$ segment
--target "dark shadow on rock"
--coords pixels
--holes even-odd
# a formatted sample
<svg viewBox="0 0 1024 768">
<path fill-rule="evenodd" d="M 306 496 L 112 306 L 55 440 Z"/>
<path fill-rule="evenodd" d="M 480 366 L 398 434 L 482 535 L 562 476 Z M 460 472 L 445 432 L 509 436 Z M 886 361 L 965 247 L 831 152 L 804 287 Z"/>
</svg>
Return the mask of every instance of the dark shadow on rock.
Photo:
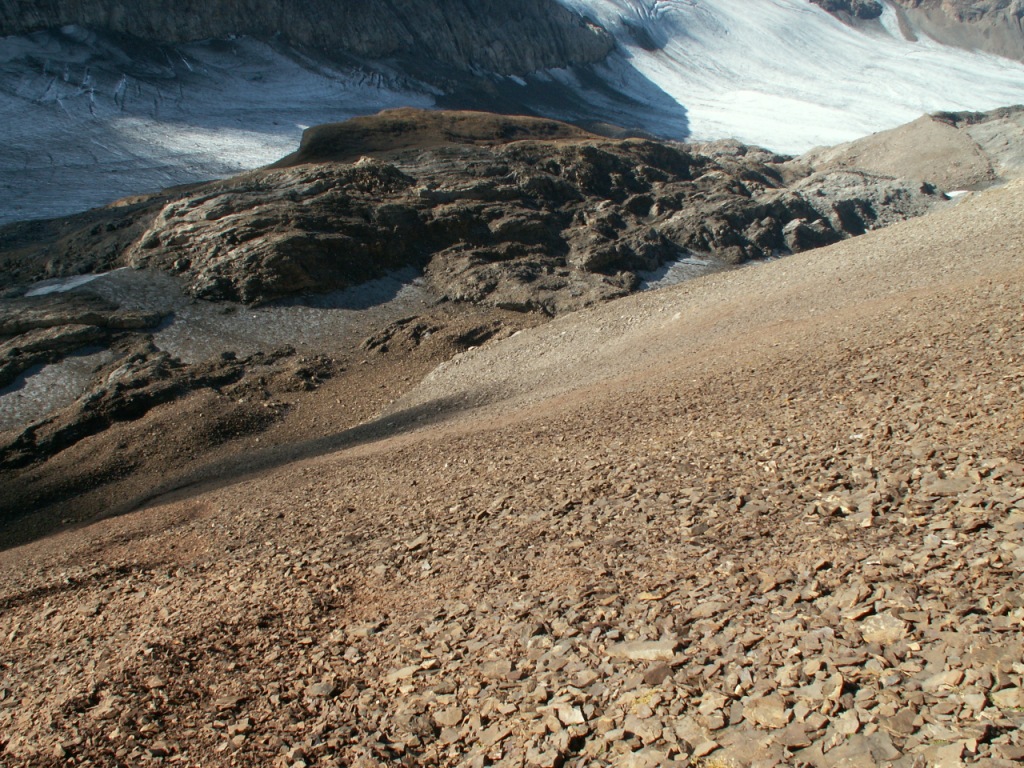
<svg viewBox="0 0 1024 768">
<path fill-rule="evenodd" d="M 389 439 L 422 428 L 441 424 L 460 414 L 479 407 L 478 403 L 456 398 L 445 398 L 397 412 L 383 415 L 335 434 L 315 438 L 302 442 L 276 446 L 256 453 L 248 452 L 243 456 L 230 458 L 207 466 L 189 475 L 174 480 L 141 497 L 135 498 L 112 510 L 107 516 L 124 514 L 167 499 L 177 499 L 232 485 L 253 476 L 270 472 L 286 465 Z"/>
<path fill-rule="evenodd" d="M 106 513 L 75 527 L 84 528 L 100 520 L 123 515 L 165 501 L 181 501 L 203 493 L 232 485 L 293 463 L 384 440 L 421 428 L 441 424 L 459 414 L 480 406 L 478 402 L 455 398 L 437 400 L 412 408 L 385 415 L 337 433 L 314 438 L 302 442 L 279 445 L 256 451 L 248 449 L 236 455 L 171 478 L 164 483 L 108 509 Z M 61 524 L 59 509 L 52 507 L 36 514 L 20 506 L 16 500 L 20 495 L 16 480 L 9 480 L 0 498 L 0 550 L 14 548 L 68 529 Z"/>
<path fill-rule="evenodd" d="M 303 307 L 317 309 L 330 309 L 363 310 L 384 304 L 394 299 L 406 288 L 416 280 L 422 277 L 422 270 L 412 267 L 407 267 L 393 272 L 383 277 L 367 281 L 352 287 L 321 293 L 311 293 L 280 299 L 261 305 L 265 308 L 286 307 Z"/>
<path fill-rule="evenodd" d="M 579 125 L 588 130 L 617 138 L 631 135 L 646 136 L 685 142 L 691 134 L 687 109 L 637 70 L 625 53 L 616 51 L 603 63 L 535 73 L 521 78 L 484 78 L 460 83 L 450 94 L 437 98 L 438 107 L 453 109 L 471 109 L 512 114 L 527 114 L 554 118 Z"/>
</svg>

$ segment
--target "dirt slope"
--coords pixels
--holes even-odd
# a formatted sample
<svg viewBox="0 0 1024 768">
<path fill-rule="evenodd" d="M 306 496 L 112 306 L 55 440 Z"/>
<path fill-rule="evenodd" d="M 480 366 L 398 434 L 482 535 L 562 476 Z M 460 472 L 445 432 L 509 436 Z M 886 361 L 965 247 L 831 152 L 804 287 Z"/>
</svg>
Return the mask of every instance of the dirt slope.
<svg viewBox="0 0 1024 768">
<path fill-rule="evenodd" d="M 431 765 L 984 765 L 1009 768 L 1024 756 L 1024 605 L 1018 585 L 1024 565 L 1024 452 L 1021 447 L 1024 322 L 1024 183 L 978 194 L 953 209 L 825 249 L 585 311 L 461 357 L 439 370 L 350 448 L 164 498 L 147 509 L 5 552 L 0 559 L 0 758 L 8 765 Z M 427 416 L 439 420 L 415 432 L 400 427 Z"/>
</svg>

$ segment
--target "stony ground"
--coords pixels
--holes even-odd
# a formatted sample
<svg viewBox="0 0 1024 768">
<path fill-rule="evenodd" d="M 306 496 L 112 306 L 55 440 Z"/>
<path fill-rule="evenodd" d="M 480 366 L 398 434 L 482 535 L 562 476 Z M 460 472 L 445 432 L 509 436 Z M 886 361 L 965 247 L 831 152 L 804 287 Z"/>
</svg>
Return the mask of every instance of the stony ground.
<svg viewBox="0 0 1024 768">
<path fill-rule="evenodd" d="M 533 766 L 915 766 L 1016 765 L 1024 758 L 1024 447 L 1024 233 L 1024 184 L 976 196 L 949 211 L 826 249 L 568 316 L 455 359 L 335 452 L 299 445 L 306 458 L 247 474 L 244 455 L 218 485 L 192 486 L 136 512 L 0 553 L 0 762 L 6 765 Z"/>
</svg>

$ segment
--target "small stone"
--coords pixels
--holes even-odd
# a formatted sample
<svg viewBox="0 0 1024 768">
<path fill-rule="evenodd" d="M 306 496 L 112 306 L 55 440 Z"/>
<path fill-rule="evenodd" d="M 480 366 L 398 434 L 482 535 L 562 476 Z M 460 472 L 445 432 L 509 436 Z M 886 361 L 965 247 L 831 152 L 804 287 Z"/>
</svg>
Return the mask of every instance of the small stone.
<svg viewBox="0 0 1024 768">
<path fill-rule="evenodd" d="M 639 737 L 644 743 L 649 744 L 660 738 L 663 730 L 659 722 L 651 720 L 647 720 L 641 719 L 635 715 L 628 715 L 623 724 L 623 728 L 626 732 L 631 733 Z"/>
<path fill-rule="evenodd" d="M 991 694 L 992 703 L 997 707 L 1004 709 L 1020 709 L 1024 708 L 1024 689 L 1017 687 L 1012 687 L 998 691 Z"/>
<path fill-rule="evenodd" d="M 151 676 L 146 679 L 145 684 L 148 689 L 153 690 L 166 687 L 166 682 L 158 676 Z"/>
<path fill-rule="evenodd" d="M 708 731 L 716 731 L 724 729 L 727 725 L 727 721 L 723 712 L 721 711 L 717 711 L 709 714 L 704 717 L 704 722 Z"/>
<path fill-rule="evenodd" d="M 464 713 L 459 707 L 452 707 L 435 712 L 433 716 L 434 721 L 441 727 L 451 727 L 453 728 L 461 723 Z"/>
<path fill-rule="evenodd" d="M 501 659 L 492 661 L 484 662 L 480 667 L 481 673 L 486 677 L 490 679 L 502 679 L 508 677 L 512 670 L 512 665 L 510 661 Z"/>
<path fill-rule="evenodd" d="M 608 655 L 614 658 L 625 659 L 635 661 L 669 661 L 673 659 L 679 644 L 677 640 L 664 640 L 660 641 L 637 641 L 617 644 L 608 649 Z"/>
<path fill-rule="evenodd" d="M 964 674 L 962 670 L 950 670 L 932 676 L 923 681 L 921 685 L 923 690 L 927 693 L 935 694 L 940 692 L 950 690 L 960 684 L 963 679 Z"/>
<path fill-rule="evenodd" d="M 927 762 L 928 768 L 961 768 L 964 764 L 962 759 L 965 748 L 961 742 L 947 745 L 930 747 L 924 751 L 924 756 Z"/>
<path fill-rule="evenodd" d="M 697 606 L 690 612 L 693 618 L 701 619 L 712 618 L 720 614 L 728 607 L 727 603 L 719 601 L 708 601 Z"/>
<path fill-rule="evenodd" d="M 672 668 L 666 664 L 659 664 L 652 667 L 645 672 L 643 678 L 645 683 L 650 686 L 659 686 L 672 675 Z"/>
<path fill-rule="evenodd" d="M 579 707 L 574 707 L 563 704 L 555 708 L 556 714 L 559 721 L 565 726 L 580 725 L 585 723 L 586 719 L 582 711 Z"/>
<path fill-rule="evenodd" d="M 927 496 L 951 496 L 964 493 L 970 489 L 974 484 L 971 479 L 963 477 L 953 477 L 941 478 L 936 475 L 927 475 L 921 479 L 921 493 Z"/>
<path fill-rule="evenodd" d="M 164 757 L 169 756 L 172 752 L 172 746 L 166 741 L 162 740 L 158 740 L 151 745 L 148 750 L 151 756 L 156 757 Z"/>
<path fill-rule="evenodd" d="M 824 682 L 823 691 L 825 698 L 829 701 L 838 701 L 843 694 L 846 685 L 846 681 L 842 674 L 837 672 L 831 676 Z"/>
<path fill-rule="evenodd" d="M 875 643 L 885 646 L 894 644 L 905 638 L 907 633 L 907 623 L 889 614 L 881 614 L 865 618 L 860 624 L 860 632 L 866 643 Z"/>
<path fill-rule="evenodd" d="M 881 719 L 880 724 L 883 729 L 895 736 L 900 736 L 904 737 L 913 734 L 917 729 L 915 722 L 917 718 L 917 711 L 908 707 L 901 710 L 895 715 L 891 717 Z"/>
<path fill-rule="evenodd" d="M 391 671 L 385 678 L 385 682 L 390 685 L 394 685 L 400 681 L 411 678 L 415 673 L 422 668 L 418 665 L 412 665 Z"/>
<path fill-rule="evenodd" d="M 496 724 L 480 732 L 479 737 L 479 742 L 485 746 L 490 747 L 498 743 L 507 737 L 511 732 L 511 728 L 500 724 Z"/>
<path fill-rule="evenodd" d="M 708 740 L 700 743 L 695 746 L 691 757 L 699 759 L 706 756 L 720 748 L 720 744 L 713 740 Z"/>
<path fill-rule="evenodd" d="M 901 756 L 901 752 L 897 750 L 888 736 L 881 733 L 873 733 L 869 735 L 859 733 L 848 737 L 836 736 L 839 742 L 827 755 L 827 762 L 819 764 L 833 766 L 842 766 L 852 768 L 876 768 L 874 766 L 891 765 L 893 761 Z"/>
<path fill-rule="evenodd" d="M 757 725 L 767 729 L 780 729 L 785 727 L 791 719 L 792 711 L 788 708 L 785 700 L 781 695 L 773 694 L 768 696 L 757 698 L 747 698 L 743 700 L 743 714 L 746 719 Z"/>
<path fill-rule="evenodd" d="M 102 609 L 104 603 L 100 602 L 92 602 L 84 605 L 79 609 L 79 613 L 83 616 L 88 617 L 92 617 L 98 615 Z"/>
<path fill-rule="evenodd" d="M 668 759 L 668 753 L 654 748 L 649 748 L 624 755 L 612 764 L 617 768 L 659 768 L 667 763 Z"/>
<path fill-rule="evenodd" d="M 214 707 L 219 711 L 237 710 L 245 700 L 243 697 L 234 695 L 227 695 L 219 698 L 214 701 Z"/>
<path fill-rule="evenodd" d="M 775 738 L 778 743 L 791 749 L 801 749 L 811 745 L 812 739 L 808 736 L 805 724 L 801 723 L 793 723 L 783 730 L 781 734 Z"/>
<path fill-rule="evenodd" d="M 846 711 L 833 721 L 833 726 L 837 732 L 845 736 L 851 736 L 859 731 L 860 727 L 860 721 L 855 711 Z"/>
<path fill-rule="evenodd" d="M 405 542 L 405 546 L 408 551 L 414 551 L 426 544 L 429 540 L 428 534 L 424 533 L 412 540 Z"/>
<path fill-rule="evenodd" d="M 336 685 L 334 681 L 325 681 L 308 686 L 305 690 L 305 696 L 312 698 L 330 698 L 337 690 Z"/>
<path fill-rule="evenodd" d="M 993 755 L 1000 759 L 1011 761 L 1017 763 L 1024 763 L 1024 745 L 999 744 L 991 746 Z"/>
</svg>

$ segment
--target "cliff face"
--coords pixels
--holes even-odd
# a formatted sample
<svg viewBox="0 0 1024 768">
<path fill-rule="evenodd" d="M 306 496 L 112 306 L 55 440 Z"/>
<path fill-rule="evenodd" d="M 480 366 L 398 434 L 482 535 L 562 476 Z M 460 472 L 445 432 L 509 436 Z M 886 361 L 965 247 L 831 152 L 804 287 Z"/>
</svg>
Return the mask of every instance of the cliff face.
<svg viewBox="0 0 1024 768">
<path fill-rule="evenodd" d="M 73 24 L 171 44 L 238 34 L 265 39 L 280 39 L 291 44 L 329 54 L 348 54 L 372 58 L 402 56 L 464 69 L 480 68 L 508 75 L 602 60 L 615 45 L 609 34 L 552 0 L 521 0 L 514 4 L 498 0 L 226 0 L 218 3 L 193 0 L 165 3 L 154 0 L 31 0 L 0 0 L 0 34 L 8 35 Z"/>
<path fill-rule="evenodd" d="M 978 50 L 1024 61 L 1024 0 L 894 0 L 901 14 L 904 29 L 922 33 L 942 43 L 972 50 Z"/>
</svg>

